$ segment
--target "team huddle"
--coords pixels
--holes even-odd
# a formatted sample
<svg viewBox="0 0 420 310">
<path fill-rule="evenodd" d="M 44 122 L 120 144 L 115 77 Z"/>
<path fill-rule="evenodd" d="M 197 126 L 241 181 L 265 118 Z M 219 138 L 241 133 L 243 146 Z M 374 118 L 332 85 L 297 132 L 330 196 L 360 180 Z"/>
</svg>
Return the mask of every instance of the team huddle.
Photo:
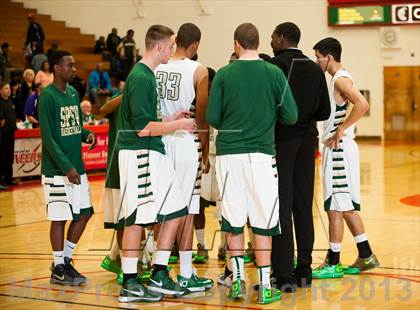
<svg viewBox="0 0 420 310">
<path fill-rule="evenodd" d="M 302 122 L 301 109 L 295 93 L 282 70 L 274 64 L 261 59 L 258 53 L 259 37 L 257 28 L 249 23 L 239 24 L 234 33 L 234 51 L 237 59 L 219 70 L 211 82 L 208 68 L 194 60 L 201 38 L 201 30 L 190 22 L 181 26 L 176 34 L 166 26 L 152 25 L 145 35 L 145 52 L 141 61 L 135 64 L 127 78 L 122 94 L 104 104 L 99 112 L 109 119 L 108 156 L 103 204 L 105 228 L 116 229 L 117 240 L 100 266 L 117 274 L 121 288 L 118 300 L 122 302 L 151 302 L 163 300 L 164 296 L 180 296 L 210 290 L 214 283 L 212 279 L 201 277 L 193 267 L 193 261 L 206 262 L 208 257 L 205 246 L 203 225 L 196 225 L 204 212 L 201 188 L 211 169 L 215 169 L 219 195 L 220 224 L 228 254 L 226 267 L 218 282 L 229 287 L 228 298 L 235 300 L 246 297 L 244 265 L 250 257 L 244 254 L 244 227 L 248 226 L 252 238 L 251 247 L 258 273 L 257 303 L 266 304 L 281 300 L 282 285 L 272 285 L 272 239 L 282 233 L 280 182 L 282 171 L 276 164 L 276 137 L 281 126 L 293 126 Z M 305 279 L 307 285 L 315 278 L 333 278 L 377 267 L 379 263 L 371 250 L 359 215 L 354 211 L 360 209 L 359 165 L 357 145 L 354 141 L 354 124 L 366 111 L 367 103 L 354 86 L 351 75 L 340 66 L 341 46 L 337 40 L 327 37 L 314 47 L 319 66 L 311 62 L 319 71 L 327 71 L 333 76 L 329 96 L 320 97 L 326 111 L 310 121 L 326 120 L 321 140 L 324 144 L 323 159 L 324 200 L 330 223 L 330 249 L 324 264 L 312 271 L 299 256 L 299 241 L 296 272 L 303 266 L 310 270 Z M 38 104 L 42 141 L 42 175 L 48 218 L 51 222 L 50 236 L 54 260 L 51 270 L 51 283 L 66 285 L 82 285 L 87 279 L 76 270 L 72 261 L 73 252 L 93 212 L 88 182 L 81 156 L 81 143 L 89 143 L 91 148 L 95 147 L 95 135 L 82 127 L 78 96 L 69 84 L 75 74 L 75 62 L 70 52 L 58 51 L 49 59 L 54 73 L 54 83 L 44 89 Z M 354 265 L 344 268 L 339 261 L 340 246 L 343 236 L 343 219 L 356 239 L 359 255 Z M 175 244 L 178 252 L 180 270 L 175 280 L 169 276 L 171 252 Z M 199 242 L 199 251 L 194 259 L 192 253 L 194 228 Z M 215 145 L 210 141 L 210 132 L 217 130 Z M 65 223 L 71 221 L 65 238 Z"/>
</svg>

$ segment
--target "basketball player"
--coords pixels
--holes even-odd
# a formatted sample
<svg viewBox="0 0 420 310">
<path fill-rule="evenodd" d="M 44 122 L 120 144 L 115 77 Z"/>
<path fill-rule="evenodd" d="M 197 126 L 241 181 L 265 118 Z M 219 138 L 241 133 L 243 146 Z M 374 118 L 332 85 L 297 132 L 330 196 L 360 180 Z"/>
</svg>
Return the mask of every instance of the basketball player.
<svg viewBox="0 0 420 310">
<path fill-rule="evenodd" d="M 244 227 L 248 218 L 254 234 L 256 260 L 259 279 L 258 303 L 267 304 L 280 299 L 280 290 L 272 289 L 270 284 L 271 254 L 271 236 L 279 234 L 277 179 L 275 160 L 274 130 L 277 119 L 286 124 L 294 124 L 297 119 L 297 107 L 283 72 L 275 66 L 260 59 L 258 55 L 259 35 L 255 26 L 249 23 L 244 23 L 237 27 L 234 34 L 234 47 L 239 59 L 219 70 L 213 82 L 206 117 L 209 124 L 219 130 L 216 142 L 216 170 L 219 189 L 222 194 L 222 230 L 229 232 L 228 243 L 233 271 L 233 282 L 230 288 L 228 297 L 232 299 L 243 298 L 245 294 L 244 267 Z"/>
<path fill-rule="evenodd" d="M 205 111 L 207 107 L 208 93 L 208 72 L 206 67 L 195 61 L 189 59 L 196 54 L 201 37 L 201 31 L 197 26 L 191 23 L 185 23 L 179 27 L 176 39 L 177 48 L 175 53 L 168 63 L 162 64 L 157 67 L 155 73 L 160 95 L 161 112 L 164 121 L 172 119 L 175 114 L 190 115 L 192 119 L 196 119 L 199 131 L 198 136 L 190 132 L 178 131 L 163 137 L 166 152 L 173 162 L 175 173 L 182 182 L 181 187 L 182 195 L 185 199 L 185 203 L 188 207 L 188 214 L 183 220 L 178 231 L 177 239 L 180 259 L 180 275 L 176 278 L 179 284 L 191 292 L 204 291 L 212 287 L 213 281 L 209 279 L 201 278 L 194 274 L 192 264 L 192 249 L 194 226 L 194 216 L 200 212 L 201 153 L 203 149 L 203 159 L 206 164 L 208 160 L 208 126 L 205 120 Z"/>
<path fill-rule="evenodd" d="M 40 97 L 38 106 L 42 144 L 42 158 L 41 165 L 42 181 L 47 209 L 47 218 L 51 221 L 50 236 L 54 261 L 50 281 L 52 283 L 64 285 L 79 285 L 86 282 L 86 278 L 77 271 L 71 263 L 74 250 L 93 212 L 88 181 L 84 168 L 81 153 L 81 142 L 90 143 L 90 149 L 94 149 L 96 142 L 95 135 L 83 128 L 78 93 L 72 86 L 68 85 L 74 78 L 76 70 L 73 56 L 68 51 L 58 51 L 50 56 L 50 66 L 54 74 L 54 82 L 44 89 Z M 67 231 L 67 238 L 64 245 L 64 235 L 65 225 L 69 219 L 71 222 Z"/>
<path fill-rule="evenodd" d="M 122 99 L 121 94 L 105 103 L 100 109 L 100 113 L 109 119 L 108 142 L 108 150 L 105 186 L 103 197 L 104 223 L 104 229 L 114 229 L 117 231 L 116 236 L 116 240 L 112 245 L 111 251 L 103 260 L 101 264 L 102 268 L 118 275 L 122 274 L 120 258 L 119 252 L 121 248 L 124 224 L 118 222 L 120 207 L 121 196 L 120 189 L 120 182 L 118 168 L 118 154 L 115 150 L 115 142 L 117 133 L 116 128 L 116 123 L 120 104 Z"/>
<path fill-rule="evenodd" d="M 135 64 L 127 79 L 123 92 L 123 97 L 117 121 L 118 138 L 117 142 L 121 197 L 122 201 L 122 213 L 125 223 L 122 246 L 123 254 L 121 261 L 123 273 L 123 283 L 119 298 L 119 302 L 142 301 L 158 301 L 162 299 L 164 294 L 179 296 L 189 292 L 182 288 L 169 277 L 167 266 L 171 248 L 183 216 L 189 211 L 181 194 L 179 180 L 174 172 L 172 163 L 165 151 L 161 136 L 180 130 L 193 131 L 196 127 L 195 120 L 183 118 L 161 122 L 160 107 L 154 70 L 161 63 L 167 63 L 172 54 L 175 43 L 174 33 L 170 28 L 160 25 L 153 25 L 148 29 L 145 39 L 146 50 L 140 63 Z M 162 222 L 157 243 L 157 248 L 153 256 L 153 272 L 147 289 L 142 285 L 137 277 L 137 267 L 140 242 L 144 227 L 157 221 Z"/>
<path fill-rule="evenodd" d="M 340 251 L 344 230 L 343 220 L 345 221 L 354 237 L 359 253 L 358 258 L 345 272 L 353 274 L 380 266 L 379 262 L 370 247 L 360 215 L 357 211 L 360 211 L 360 170 L 358 148 L 354 138 L 355 123 L 365 114 L 369 107 L 367 101 L 356 87 L 352 77 L 341 65 L 341 54 L 342 50 L 340 42 L 334 38 L 327 38 L 318 42 L 314 47 L 316 58 L 322 70 L 328 72 L 332 77 L 329 89 L 331 108 L 331 114 L 328 120 L 324 122 L 324 131 L 320 141 L 324 143 L 323 156 L 323 177 L 324 207 L 328 215 L 330 247 L 325 262 L 313 271 L 313 278 L 336 278 L 343 277 L 344 273 L 340 260 Z M 350 106 L 349 102 L 353 104 L 351 111 Z"/>
</svg>

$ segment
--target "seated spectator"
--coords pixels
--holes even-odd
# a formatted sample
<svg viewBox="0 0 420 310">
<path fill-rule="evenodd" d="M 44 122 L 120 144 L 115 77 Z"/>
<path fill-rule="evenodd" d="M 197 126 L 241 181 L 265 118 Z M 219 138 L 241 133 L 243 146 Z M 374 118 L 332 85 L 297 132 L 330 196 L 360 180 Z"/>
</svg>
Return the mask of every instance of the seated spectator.
<svg viewBox="0 0 420 310">
<path fill-rule="evenodd" d="M 42 47 L 33 57 L 31 62 L 31 66 L 35 73 L 38 73 L 41 69 L 42 65 L 45 61 L 49 61 L 45 53 L 44 55 L 44 51 Z"/>
<path fill-rule="evenodd" d="M 116 57 L 117 55 L 117 48 L 120 42 L 121 42 L 121 38 L 118 36 L 118 32 L 116 28 L 112 28 L 110 35 L 109 33 L 106 41 L 107 49 L 110 53 L 112 57 Z"/>
<path fill-rule="evenodd" d="M 41 94 L 44 87 L 41 83 L 37 83 L 35 87 L 36 88 L 35 90 L 28 98 L 25 105 L 25 116 L 28 121 L 32 124 L 32 128 L 38 128 L 39 126 L 39 119 L 37 111 L 37 103 L 38 99 Z"/>
<path fill-rule="evenodd" d="M 96 41 L 94 49 L 94 53 L 97 54 L 101 54 L 106 50 L 105 41 L 105 37 L 100 35 L 99 40 Z"/>
<path fill-rule="evenodd" d="M 75 88 L 79 95 L 79 101 L 83 101 L 82 100 L 86 93 L 86 81 L 77 75 L 77 73 L 76 73 L 73 79 L 69 84 L 73 87 Z"/>
<path fill-rule="evenodd" d="M 99 99 L 98 96 L 110 96 L 112 93 L 111 83 L 109 75 L 103 68 L 100 61 L 96 66 L 96 70 L 92 71 L 89 76 L 88 81 L 88 94 L 91 99 L 93 103 L 98 103 Z"/>
<path fill-rule="evenodd" d="M 10 49 L 10 46 L 8 42 L 4 42 L 1 46 L 0 63 L 0 74 L 2 78 L 2 81 L 9 82 L 11 73 L 14 69 L 12 65 L 11 60 L 9 53 Z"/>
<path fill-rule="evenodd" d="M 0 85 L 0 157 L 0 189 L 3 190 L 7 189 L 7 185 L 15 185 L 16 183 L 12 180 L 13 176 L 14 145 L 16 126 L 16 116 L 14 107 L 11 98 L 11 91 L 9 83 L 4 83 Z"/>
<path fill-rule="evenodd" d="M 35 89 L 35 81 L 34 83 L 35 76 L 34 71 L 31 69 L 26 69 L 23 73 L 23 82 L 21 85 L 21 100 L 20 107 L 22 112 L 22 114 L 24 109 L 26 101 L 29 96 Z"/>
<path fill-rule="evenodd" d="M 57 42 L 54 42 L 50 45 L 52 46 L 48 49 L 46 54 L 48 59 L 49 59 L 52 54 L 58 50 L 59 46 Z"/>
<path fill-rule="evenodd" d="M 23 107 L 20 106 L 21 100 L 20 85 L 18 81 L 17 80 L 13 80 L 10 82 L 11 92 L 11 99 L 13 103 L 15 108 L 16 116 L 18 119 L 23 120 L 24 115 L 23 114 Z"/>
<path fill-rule="evenodd" d="M 92 106 L 89 100 L 83 100 L 80 104 L 81 111 L 82 111 L 83 122 L 84 126 L 85 124 L 89 124 L 91 125 L 95 123 L 95 118 L 93 114 L 92 113 Z"/>
<path fill-rule="evenodd" d="M 42 69 L 38 71 L 35 77 L 35 84 L 41 83 L 43 87 L 45 87 L 52 83 L 53 83 L 54 77 L 52 72 L 50 72 L 49 68 L 49 64 L 48 60 L 46 60 L 42 63 L 41 68 Z"/>
</svg>

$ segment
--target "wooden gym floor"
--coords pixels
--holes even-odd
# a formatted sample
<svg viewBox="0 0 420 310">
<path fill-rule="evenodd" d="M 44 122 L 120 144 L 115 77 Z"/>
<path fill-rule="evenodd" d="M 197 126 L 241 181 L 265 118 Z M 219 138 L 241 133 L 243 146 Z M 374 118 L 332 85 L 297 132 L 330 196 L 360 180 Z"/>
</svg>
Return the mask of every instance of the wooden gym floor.
<svg viewBox="0 0 420 310">
<path fill-rule="evenodd" d="M 27 309 L 39 307 L 45 309 L 144 309 L 162 307 L 169 309 L 216 309 L 220 308 L 245 309 L 375 309 L 419 309 L 420 295 L 420 143 L 402 143 L 360 142 L 361 169 L 362 215 L 371 246 L 381 262 L 381 267 L 357 276 L 346 276 L 342 279 L 326 280 L 314 280 L 312 289 L 299 289 L 296 294 L 283 294 L 282 301 L 266 306 L 259 305 L 255 302 L 256 294 L 250 285 L 258 279 L 252 265 L 246 265 L 248 299 L 243 302 L 230 302 L 225 296 L 225 288 L 216 284 L 212 290 L 201 296 L 193 295 L 180 299 L 167 298 L 159 304 L 122 304 L 117 301 L 119 289 L 113 274 L 103 270 L 99 265 L 107 251 L 113 232 L 103 230 L 103 213 L 99 203 L 104 184 L 103 175 L 89 176 L 96 214 L 90 222 L 76 250 L 75 259 L 77 269 L 89 278 L 88 285 L 80 287 L 65 287 L 49 284 L 51 257 L 49 239 L 49 223 L 45 218 L 42 187 L 39 180 L 22 184 L 7 192 L 0 192 L 0 308 L 5 309 Z M 314 266 L 320 264 L 328 247 L 326 214 L 322 209 L 322 192 L 318 173 L 315 190 L 314 215 L 316 233 L 315 250 L 313 254 Z M 206 235 L 208 247 L 215 239 L 208 264 L 195 265 L 199 273 L 215 280 L 222 270 L 222 262 L 217 260 L 218 234 L 218 225 L 213 215 L 214 209 L 209 207 L 206 211 L 207 219 Z M 350 233 L 346 230 L 342 250 L 342 262 L 349 265 L 356 257 L 357 251 Z M 178 265 L 173 268 L 178 272 Z"/>
</svg>

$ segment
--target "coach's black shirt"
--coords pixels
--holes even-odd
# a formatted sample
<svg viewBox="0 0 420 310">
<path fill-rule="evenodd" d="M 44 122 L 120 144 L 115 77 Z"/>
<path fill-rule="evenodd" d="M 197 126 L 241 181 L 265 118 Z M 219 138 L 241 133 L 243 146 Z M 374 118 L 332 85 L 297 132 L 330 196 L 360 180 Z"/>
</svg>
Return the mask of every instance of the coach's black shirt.
<svg viewBox="0 0 420 310">
<path fill-rule="evenodd" d="M 298 49 L 291 48 L 277 52 L 270 62 L 278 66 L 284 73 L 289 83 L 298 108 L 298 122 L 294 125 L 283 125 L 277 122 L 276 131 L 276 141 L 281 140 L 298 138 L 307 135 L 318 135 L 318 131 L 316 127 L 316 121 L 327 120 L 331 112 L 330 103 L 327 85 L 324 73 L 318 65 L 306 56 Z"/>
</svg>

